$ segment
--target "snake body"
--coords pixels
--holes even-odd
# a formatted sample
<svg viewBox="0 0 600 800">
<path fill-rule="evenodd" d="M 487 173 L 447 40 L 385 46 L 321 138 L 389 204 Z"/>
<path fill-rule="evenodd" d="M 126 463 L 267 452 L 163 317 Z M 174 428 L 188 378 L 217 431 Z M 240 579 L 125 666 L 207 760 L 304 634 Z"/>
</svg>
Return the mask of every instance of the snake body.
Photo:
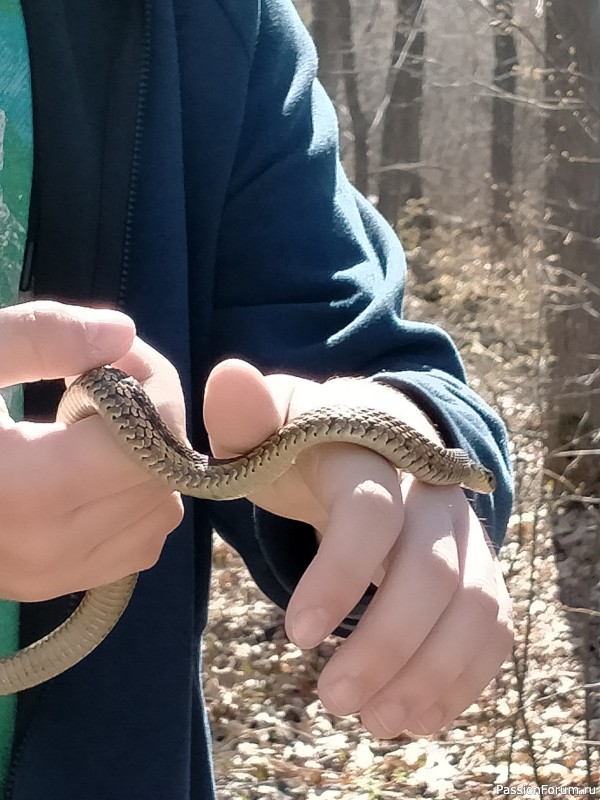
<svg viewBox="0 0 600 800">
<path fill-rule="evenodd" d="M 461 485 L 476 492 L 490 493 L 495 487 L 494 476 L 488 469 L 473 461 L 462 450 L 445 448 L 434 443 L 406 424 L 382 412 L 367 408 L 361 409 L 336 406 L 315 410 L 295 418 L 251 452 L 237 459 L 217 460 L 195 451 L 173 435 L 138 382 L 118 369 L 103 367 L 85 373 L 67 388 L 58 410 L 58 418 L 71 424 L 93 414 L 99 414 L 127 453 L 150 472 L 165 481 L 173 490 L 201 499 L 226 500 L 244 497 L 271 484 L 292 466 L 300 453 L 311 446 L 328 442 L 346 442 L 362 445 L 382 455 L 398 469 L 412 474 L 420 480 L 437 485 Z M 12 694 L 34 686 L 60 674 L 81 660 L 103 641 L 123 613 L 133 592 L 138 575 L 131 575 L 107 585 L 87 591 L 74 613 L 49 635 L 9 656 L 0 659 L 0 695 Z"/>
</svg>

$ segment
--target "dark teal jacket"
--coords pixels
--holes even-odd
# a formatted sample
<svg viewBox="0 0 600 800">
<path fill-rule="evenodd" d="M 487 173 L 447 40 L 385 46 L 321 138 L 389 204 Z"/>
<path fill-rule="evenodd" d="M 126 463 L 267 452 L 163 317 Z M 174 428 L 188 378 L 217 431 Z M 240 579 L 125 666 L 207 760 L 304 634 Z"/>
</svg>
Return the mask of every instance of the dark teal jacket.
<svg viewBox="0 0 600 800">
<path fill-rule="evenodd" d="M 24 283 L 39 295 L 89 302 L 116 302 L 135 318 L 140 335 L 168 356 L 180 370 L 189 405 L 191 434 L 198 449 L 207 447 L 200 409 L 204 382 L 212 364 L 227 356 L 242 356 L 265 370 L 278 370 L 320 379 L 334 374 L 377 376 L 412 396 L 436 422 L 448 445 L 464 448 L 498 474 L 496 494 L 474 502 L 496 545 L 501 541 L 510 510 L 511 494 L 505 430 L 496 415 L 465 385 L 463 369 L 452 342 L 440 329 L 402 319 L 405 261 L 397 238 L 368 202 L 351 188 L 339 164 L 335 113 L 316 80 L 315 50 L 288 0 L 24 0 L 30 45 L 36 129 L 35 189 Z M 169 539 L 159 565 L 142 576 L 129 610 L 108 640 L 80 665 L 45 686 L 22 695 L 9 800 L 208 800 L 213 796 L 209 744 L 199 683 L 199 642 L 206 618 L 212 526 L 236 546 L 264 591 L 283 607 L 315 550 L 308 528 L 255 511 L 248 503 L 188 503 L 185 522 Z M 71 598 L 23 610 L 23 639 L 31 638 L 65 613 Z M 360 607 L 339 632 L 351 630 Z M 70 114 L 70 130 L 60 131 Z"/>
</svg>

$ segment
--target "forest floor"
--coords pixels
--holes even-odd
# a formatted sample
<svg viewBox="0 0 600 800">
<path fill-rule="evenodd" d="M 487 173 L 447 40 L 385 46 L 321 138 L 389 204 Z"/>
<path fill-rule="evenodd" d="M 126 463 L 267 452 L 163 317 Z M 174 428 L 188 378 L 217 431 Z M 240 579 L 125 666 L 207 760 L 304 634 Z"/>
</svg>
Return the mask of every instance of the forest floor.
<svg viewBox="0 0 600 800">
<path fill-rule="evenodd" d="M 474 799 L 513 794 L 600 794 L 600 764 L 596 742 L 600 738 L 594 692 L 583 687 L 598 678 L 596 613 L 584 614 L 574 608 L 599 609 L 595 549 L 597 522 L 592 511 L 573 505 L 551 515 L 541 466 L 543 455 L 540 434 L 545 347 L 541 319 L 542 266 L 536 252 L 507 248 L 501 260 L 484 242 L 436 232 L 436 238 L 422 241 L 408 253 L 413 275 L 407 303 L 407 316 L 442 324 L 458 343 L 472 384 L 500 411 L 510 430 L 517 483 L 517 500 L 501 559 L 513 601 L 517 631 L 514 652 L 493 684 L 454 724 L 433 737 L 419 738 L 406 734 L 393 741 L 377 740 L 364 731 L 355 717 L 339 719 L 325 712 L 316 693 L 317 676 L 337 645 L 333 637 L 311 652 L 302 652 L 288 642 L 283 631 L 283 615 L 258 591 L 236 553 L 215 538 L 210 622 L 204 645 L 204 685 L 213 734 L 217 788 L 220 800 L 248 800 L 298 798 L 330 800 L 386 800 L 417 797 Z M 410 230 L 403 237 L 410 247 Z"/>
</svg>

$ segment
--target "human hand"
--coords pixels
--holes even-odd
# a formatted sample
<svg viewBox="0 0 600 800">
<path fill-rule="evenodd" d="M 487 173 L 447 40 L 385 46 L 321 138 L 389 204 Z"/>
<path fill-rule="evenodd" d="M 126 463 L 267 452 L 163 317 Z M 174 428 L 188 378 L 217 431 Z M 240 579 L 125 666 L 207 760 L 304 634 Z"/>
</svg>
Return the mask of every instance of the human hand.
<svg viewBox="0 0 600 800">
<path fill-rule="evenodd" d="M 372 582 L 380 586 L 355 631 L 341 644 L 319 678 L 319 694 L 326 708 L 339 716 L 358 712 L 366 728 L 378 737 L 394 737 L 406 728 L 423 735 L 448 724 L 480 695 L 510 651 L 512 632 L 510 603 L 500 568 L 477 518 L 460 487 L 436 487 L 423 484 L 408 475 L 400 476 L 382 457 L 356 445 L 323 444 L 301 454 L 295 466 L 268 488 L 249 497 L 254 503 L 278 515 L 305 521 L 314 527 L 320 540 L 319 551 L 297 586 L 286 613 L 286 628 L 290 639 L 302 648 L 314 647 L 342 621 Z M 232 360 L 218 365 L 208 378 L 205 400 L 205 419 L 215 457 L 229 458 L 250 450 L 290 419 L 310 409 L 337 403 L 371 406 L 391 413 L 439 442 L 434 427 L 411 401 L 395 390 L 366 380 L 337 379 L 321 384 L 287 375 L 265 376 L 246 363 Z"/>
<path fill-rule="evenodd" d="M 72 425 L 14 422 L 0 397 L 0 596 L 9 600 L 36 601 L 109 583 L 126 575 L 151 567 L 157 561 L 168 533 L 180 523 L 183 511 L 180 497 L 125 456 L 97 416 L 91 417 Z M 0 310 L 0 386 L 78 374 L 90 368 L 111 363 L 134 375 L 145 387 L 174 431 L 185 436 L 183 401 L 177 373 L 166 359 L 135 337 L 134 323 L 123 314 L 46 302 L 33 302 Z"/>
</svg>

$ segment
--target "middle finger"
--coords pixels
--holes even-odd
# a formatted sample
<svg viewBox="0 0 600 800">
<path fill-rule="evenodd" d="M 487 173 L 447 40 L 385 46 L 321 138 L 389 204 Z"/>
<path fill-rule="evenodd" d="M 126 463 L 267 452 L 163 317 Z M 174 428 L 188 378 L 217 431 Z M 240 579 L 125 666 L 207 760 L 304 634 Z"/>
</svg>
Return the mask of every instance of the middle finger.
<svg viewBox="0 0 600 800">
<path fill-rule="evenodd" d="M 411 479 L 403 481 L 408 487 L 402 532 L 392 555 L 384 580 L 354 633 L 340 647 L 324 670 L 319 683 L 319 691 L 322 701 L 331 712 L 343 715 L 356 712 L 402 668 L 419 648 L 449 604 L 458 584 L 459 576 L 459 559 L 453 532 L 452 514 L 448 504 L 437 500 L 440 490 L 418 485 L 418 491 L 423 495 L 419 503 L 408 502 L 416 483 Z"/>
</svg>

